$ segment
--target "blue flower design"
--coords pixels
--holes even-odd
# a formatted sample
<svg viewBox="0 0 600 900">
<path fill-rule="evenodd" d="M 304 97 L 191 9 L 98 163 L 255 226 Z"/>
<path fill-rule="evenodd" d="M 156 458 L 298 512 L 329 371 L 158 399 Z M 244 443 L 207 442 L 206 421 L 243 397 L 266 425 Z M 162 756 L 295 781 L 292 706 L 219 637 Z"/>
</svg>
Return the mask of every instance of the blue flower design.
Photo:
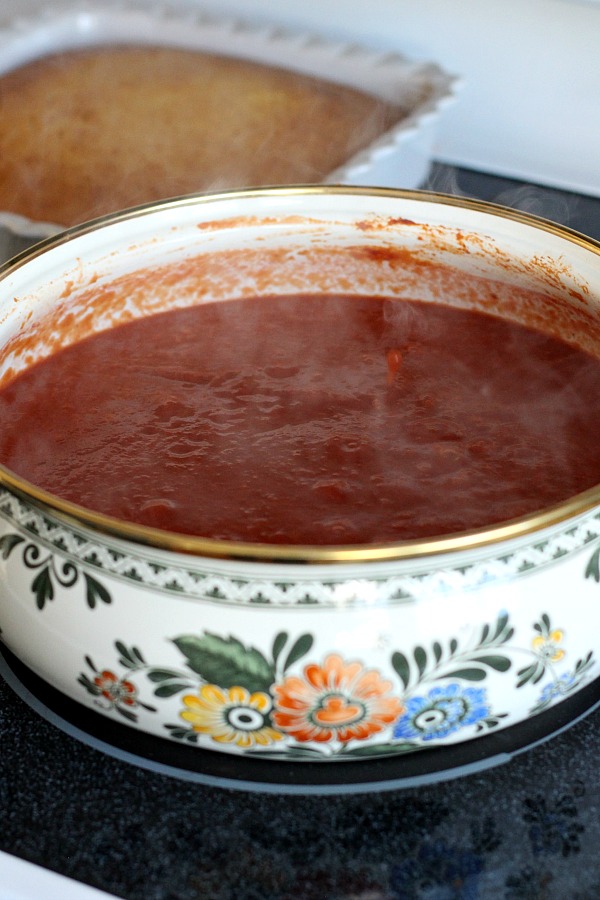
<svg viewBox="0 0 600 900">
<path fill-rule="evenodd" d="M 544 705 L 548 703 L 557 696 L 561 696 L 569 692 L 576 684 L 576 679 L 573 673 L 566 673 L 560 677 L 557 681 L 552 681 L 543 688 L 537 705 Z"/>
<path fill-rule="evenodd" d="M 490 711 L 485 689 L 470 687 L 463 688 L 458 682 L 432 688 L 427 695 L 410 698 L 407 702 L 405 711 L 395 726 L 393 737 L 411 739 L 418 738 L 425 741 L 444 737 L 466 726 L 475 724 L 489 715 Z"/>
</svg>

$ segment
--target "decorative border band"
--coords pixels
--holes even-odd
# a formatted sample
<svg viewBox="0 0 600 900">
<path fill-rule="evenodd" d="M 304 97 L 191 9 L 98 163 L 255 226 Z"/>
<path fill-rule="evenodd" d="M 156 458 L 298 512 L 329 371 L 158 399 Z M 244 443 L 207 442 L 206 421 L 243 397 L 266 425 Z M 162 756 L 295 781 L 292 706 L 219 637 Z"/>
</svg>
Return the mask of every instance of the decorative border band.
<svg viewBox="0 0 600 900">
<path fill-rule="evenodd" d="M 149 589 L 186 598 L 239 606 L 265 605 L 285 608 L 306 606 L 335 608 L 362 605 L 375 606 L 411 602 L 427 596 L 475 590 L 487 584 L 504 582 L 550 566 L 576 553 L 600 537 L 600 512 L 595 514 L 555 535 L 505 554 L 450 567 L 430 560 L 428 571 L 416 571 L 417 567 L 423 568 L 422 560 L 415 562 L 413 571 L 406 572 L 407 562 L 402 562 L 403 574 L 352 579 L 339 577 L 339 569 L 332 570 L 332 577 L 316 577 L 311 567 L 285 574 L 285 566 L 278 566 L 275 578 L 243 578 L 225 574 L 207 560 L 196 566 L 166 562 L 157 555 L 155 559 L 140 553 L 126 552 L 98 538 L 92 539 L 82 531 L 62 524 L 28 505 L 5 489 L 0 488 L 0 517 L 26 534 L 37 544 L 66 560 L 109 575 L 117 580 L 138 583 Z"/>
</svg>

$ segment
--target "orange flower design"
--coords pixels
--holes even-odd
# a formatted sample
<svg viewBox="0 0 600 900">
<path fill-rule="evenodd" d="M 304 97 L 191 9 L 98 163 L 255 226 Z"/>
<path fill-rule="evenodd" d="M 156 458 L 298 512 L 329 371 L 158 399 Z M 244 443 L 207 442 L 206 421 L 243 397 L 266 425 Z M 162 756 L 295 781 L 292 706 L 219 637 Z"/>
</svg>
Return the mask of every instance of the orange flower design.
<svg viewBox="0 0 600 900">
<path fill-rule="evenodd" d="M 345 662 L 338 654 L 330 654 L 321 666 L 311 663 L 304 668 L 303 677 L 288 676 L 281 685 L 275 685 L 276 708 L 272 716 L 273 724 L 300 742 L 314 741 L 318 742 L 364 740 L 390 726 L 404 710 L 402 703 L 395 697 L 388 695 L 392 687 L 391 682 L 383 680 L 377 671 L 365 669 L 359 662 Z"/>
<path fill-rule="evenodd" d="M 104 670 L 93 680 L 100 692 L 100 694 L 113 704 L 121 703 L 127 706 L 135 706 L 137 701 L 137 690 L 135 686 L 132 682 L 125 680 L 120 680 L 116 674 L 109 670 Z"/>
</svg>

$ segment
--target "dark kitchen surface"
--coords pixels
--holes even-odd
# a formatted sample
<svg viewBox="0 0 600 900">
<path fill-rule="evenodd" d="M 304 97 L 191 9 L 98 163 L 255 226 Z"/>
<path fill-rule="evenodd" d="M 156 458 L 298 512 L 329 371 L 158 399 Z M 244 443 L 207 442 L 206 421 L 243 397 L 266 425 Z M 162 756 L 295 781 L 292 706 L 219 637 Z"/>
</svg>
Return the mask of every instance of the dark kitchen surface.
<svg viewBox="0 0 600 900">
<path fill-rule="evenodd" d="M 556 737 L 487 770 L 429 784 L 355 794 L 296 795 L 225 789 L 161 774 L 115 758 L 69 735 L 34 710 L 0 679 L 0 849 L 129 900 L 411 900 L 465 900 L 505 898 L 509 900 L 600 899 L 600 781 L 597 758 L 600 741 L 600 711 L 595 711 Z M 600 200 L 438 165 L 433 170 L 426 188 L 490 200 L 543 216 L 600 239 Z M 0 247 L 5 256 L 27 244 L 25 239 Z"/>
</svg>

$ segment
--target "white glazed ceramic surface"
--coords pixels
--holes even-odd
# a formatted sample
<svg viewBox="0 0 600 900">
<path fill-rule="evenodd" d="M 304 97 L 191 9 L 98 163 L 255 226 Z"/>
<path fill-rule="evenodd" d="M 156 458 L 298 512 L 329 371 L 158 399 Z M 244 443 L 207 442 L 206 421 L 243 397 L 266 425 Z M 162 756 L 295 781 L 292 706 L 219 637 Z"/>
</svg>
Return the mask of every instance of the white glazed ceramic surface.
<svg viewBox="0 0 600 900">
<path fill-rule="evenodd" d="M 187 538 L 120 523 L 59 501 L 0 469 L 0 630 L 6 645 L 43 679 L 97 712 L 154 735 L 206 749 L 300 761 L 335 761 L 404 753 L 476 738 L 521 722 L 574 694 L 599 675 L 597 635 L 600 625 L 600 490 L 593 490 L 555 508 L 489 530 L 387 546 L 309 548 L 253 546 Z M 280 263 L 271 278 L 276 291 L 334 290 L 356 248 L 409 249 L 472 274 L 498 278 L 506 285 L 536 287 L 570 305 L 576 328 L 596 321 L 600 299 L 600 246 L 557 226 L 484 204 L 415 192 L 345 188 L 301 188 L 233 193 L 175 201 L 108 218 L 46 241 L 0 270 L 0 344 L 13 340 L 13 354 L 4 353 L 3 370 L 30 359 L 13 339 L 24 327 L 31 336 L 49 309 L 77 309 L 89 283 L 99 286 L 124 273 L 200 255 L 214 277 L 209 294 L 225 299 L 252 291 L 255 264 L 276 248 Z M 373 261 L 354 271 L 357 293 L 370 283 L 401 297 L 406 289 L 389 264 Z M 315 266 L 313 255 L 338 252 L 335 266 Z M 478 303 L 457 293 L 446 302 Z M 235 261 L 222 271 L 222 258 Z"/>
<path fill-rule="evenodd" d="M 461 85 L 460 79 L 447 73 L 434 62 L 413 61 L 397 53 L 383 53 L 359 46 L 333 43 L 313 34 L 296 33 L 206 15 L 198 10 L 178 11 L 160 3 L 144 9 L 122 1 L 118 3 L 81 2 L 69 9 L 45 8 L 33 19 L 19 18 L 0 30 L 0 75 L 43 56 L 67 50 L 110 44 L 162 45 L 222 54 L 284 68 L 347 85 L 406 107 L 408 115 L 323 180 L 328 183 L 373 184 L 404 188 L 418 188 L 427 176 L 431 163 L 439 120 L 448 106 L 454 102 Z M 51 235 L 65 227 L 54 223 L 33 223 L 22 216 L 0 210 L 0 224 L 20 234 Z"/>
</svg>

